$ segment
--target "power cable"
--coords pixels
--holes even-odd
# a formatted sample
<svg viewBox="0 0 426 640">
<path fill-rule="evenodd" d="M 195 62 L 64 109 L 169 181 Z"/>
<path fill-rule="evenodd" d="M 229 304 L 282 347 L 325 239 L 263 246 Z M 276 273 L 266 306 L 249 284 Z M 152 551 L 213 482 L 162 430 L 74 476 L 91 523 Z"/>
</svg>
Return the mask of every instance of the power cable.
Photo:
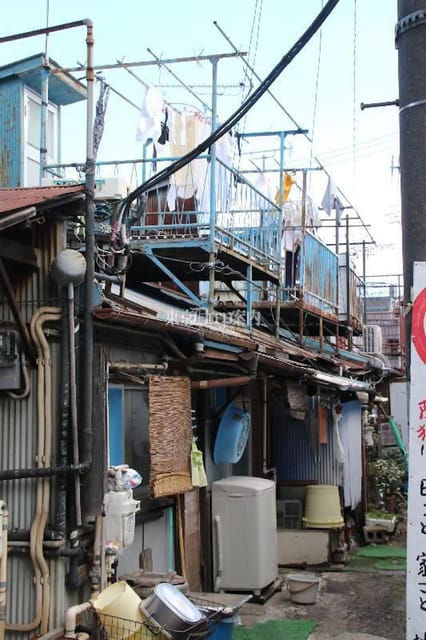
<svg viewBox="0 0 426 640">
<path fill-rule="evenodd" d="M 235 126 L 235 125 L 259 100 L 283 71 L 301 51 L 315 34 L 337 5 L 340 0 L 329 0 L 302 35 L 283 57 L 259 86 L 235 112 L 205 140 L 192 150 L 153 176 L 129 194 L 121 203 L 120 217 L 118 221 L 118 232 L 121 233 L 122 226 L 130 210 L 131 203 L 140 196 L 188 164 L 207 149 Z"/>
</svg>

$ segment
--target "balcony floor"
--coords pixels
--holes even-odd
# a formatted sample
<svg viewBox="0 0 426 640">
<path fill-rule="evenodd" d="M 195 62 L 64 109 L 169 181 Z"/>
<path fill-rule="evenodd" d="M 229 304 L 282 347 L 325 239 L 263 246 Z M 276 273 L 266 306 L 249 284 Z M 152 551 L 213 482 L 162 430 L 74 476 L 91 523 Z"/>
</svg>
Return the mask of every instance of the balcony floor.
<svg viewBox="0 0 426 640">
<path fill-rule="evenodd" d="M 208 244 L 201 239 L 184 241 L 180 238 L 168 238 L 163 242 L 150 237 L 149 241 L 144 241 L 132 239 L 130 243 L 132 254 L 132 267 L 129 273 L 129 282 L 134 281 L 147 282 L 168 281 L 167 275 L 153 262 L 145 251 L 148 246 L 153 254 L 182 281 L 207 281 L 209 277 L 209 272 L 208 268 L 209 256 Z M 275 284 L 279 284 L 277 262 L 271 263 L 265 255 L 264 265 L 258 255 L 245 255 L 234 248 L 215 241 L 214 251 L 216 260 L 220 266 L 215 272 L 215 280 L 219 281 L 234 280 L 246 280 L 248 266 L 252 268 L 251 279 L 255 281 L 268 281 Z"/>
<path fill-rule="evenodd" d="M 338 315 L 331 313 L 307 303 L 302 299 L 294 299 L 296 300 L 280 301 L 279 305 L 280 311 L 280 326 L 301 335 L 314 337 L 325 336 L 336 336 L 337 334 L 343 337 L 348 337 L 348 327 L 340 323 Z M 264 320 L 272 325 L 275 325 L 277 314 L 277 302 L 273 300 L 260 300 L 252 303 L 253 311 L 261 313 Z M 225 301 L 216 306 L 216 311 L 242 311 L 246 308 L 244 302 L 233 300 L 231 301 Z"/>
</svg>

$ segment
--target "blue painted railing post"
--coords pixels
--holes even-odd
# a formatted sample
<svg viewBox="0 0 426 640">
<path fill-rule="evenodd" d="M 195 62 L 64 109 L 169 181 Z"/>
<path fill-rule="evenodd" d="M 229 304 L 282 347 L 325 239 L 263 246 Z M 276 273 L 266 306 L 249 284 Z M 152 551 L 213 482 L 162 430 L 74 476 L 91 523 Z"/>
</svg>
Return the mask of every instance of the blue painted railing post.
<svg viewBox="0 0 426 640">
<path fill-rule="evenodd" d="M 210 207 L 209 230 L 209 277 L 208 306 L 209 314 L 213 314 L 214 308 L 215 278 L 215 254 L 214 250 L 216 217 L 216 145 L 214 142 L 210 148 Z M 217 125 L 217 71 L 218 57 L 211 57 L 212 69 L 212 102 L 211 125 L 211 131 L 214 132 Z"/>
<path fill-rule="evenodd" d="M 44 58 L 44 62 L 41 71 L 41 98 L 40 121 L 40 150 L 39 159 L 40 165 L 39 184 L 41 187 L 47 161 L 47 143 L 48 137 L 47 133 L 48 119 L 48 96 L 49 76 L 48 63 L 46 58 Z"/>
<path fill-rule="evenodd" d="M 279 131 L 280 145 L 280 155 L 279 178 L 279 201 L 278 224 L 277 252 L 279 259 L 279 280 L 276 289 L 276 319 L 275 334 L 278 339 L 280 336 L 280 323 L 281 301 L 281 290 L 283 274 L 283 256 L 282 252 L 283 240 L 283 186 L 284 164 L 284 155 L 286 131 Z"/>
<path fill-rule="evenodd" d="M 246 274 L 246 326 L 249 331 L 252 327 L 252 265 L 248 263 Z"/>
</svg>

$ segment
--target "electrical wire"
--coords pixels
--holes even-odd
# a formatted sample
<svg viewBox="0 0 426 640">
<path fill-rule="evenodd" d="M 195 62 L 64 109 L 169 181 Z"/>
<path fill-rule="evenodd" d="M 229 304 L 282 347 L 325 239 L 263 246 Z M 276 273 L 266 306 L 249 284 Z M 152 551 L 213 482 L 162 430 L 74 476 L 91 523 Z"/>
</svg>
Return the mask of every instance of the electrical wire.
<svg viewBox="0 0 426 640">
<path fill-rule="evenodd" d="M 356 190 L 356 152 L 357 130 L 357 1 L 353 0 L 353 119 L 352 142 L 353 157 L 352 160 L 353 182 Z"/>
<path fill-rule="evenodd" d="M 315 34 L 337 5 L 340 0 L 329 0 L 302 35 L 283 57 L 259 86 L 232 115 L 207 138 L 195 148 L 150 178 L 134 190 L 121 202 L 119 219 L 117 223 L 117 233 L 121 235 L 122 228 L 129 213 L 133 201 L 162 181 L 188 164 L 233 128 L 240 119 L 253 107 L 285 69 L 300 52 Z"/>
<path fill-rule="evenodd" d="M 322 51 L 322 31 L 321 28 L 319 32 L 318 55 L 314 94 L 314 100 L 312 120 L 311 133 L 312 142 L 311 146 L 310 155 L 309 166 L 311 169 L 313 165 L 314 155 L 313 150 L 316 128 L 316 122 L 318 102 L 319 86 L 319 80 L 321 63 Z M 312 178 L 312 172 L 309 177 Z M 323 8 L 323 0 L 321 5 Z"/>
<path fill-rule="evenodd" d="M 253 87 L 254 68 L 257 55 L 261 18 L 263 6 L 263 0 L 261 0 L 259 9 L 258 10 L 259 0 L 256 0 L 250 35 L 249 45 L 248 50 L 249 56 L 251 55 L 253 38 L 256 21 L 257 19 L 256 43 L 255 41 L 254 51 L 251 63 L 248 69 L 251 70 L 251 76 L 247 71 L 245 66 L 243 70 L 244 75 L 248 83 L 247 86 L 247 90 L 246 94 L 242 93 L 241 100 L 241 105 L 250 93 Z M 246 123 L 246 115 L 239 125 L 238 131 L 245 131 Z M 234 146 L 234 158 L 237 151 L 237 146 Z M 241 160 L 241 154 L 240 152 L 238 166 L 238 170 Z"/>
<path fill-rule="evenodd" d="M 298 129 L 302 130 L 303 128 L 272 92 L 268 89 L 267 91 L 273 100 L 281 110 Z M 340 194 L 354 211 L 357 215 L 372 243 L 376 242 L 375 241 L 364 222 L 359 212 L 352 204 L 349 198 L 345 194 L 341 188 L 338 188 Z M 216 22 L 213 22 L 223 36 L 231 46 L 235 52 L 239 52 L 235 45 Z M 327 177 L 331 177 L 330 173 L 318 157 L 316 154 L 314 157 L 318 165 L 318 168 L 322 170 Z M 308 132 L 301 134 L 312 144 L 312 138 Z M 259 77 L 253 69 L 252 70 L 255 77 L 260 81 Z M 244 64 L 250 68 L 248 61 L 243 59 Z"/>
</svg>

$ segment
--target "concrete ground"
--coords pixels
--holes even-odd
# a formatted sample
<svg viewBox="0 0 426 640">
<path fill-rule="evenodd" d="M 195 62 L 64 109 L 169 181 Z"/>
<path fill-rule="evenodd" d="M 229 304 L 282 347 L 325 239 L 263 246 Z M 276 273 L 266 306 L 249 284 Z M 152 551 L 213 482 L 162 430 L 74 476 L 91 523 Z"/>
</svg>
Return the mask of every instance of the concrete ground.
<svg viewBox="0 0 426 640">
<path fill-rule="evenodd" d="M 286 587 L 288 574 L 304 574 L 302 569 L 284 569 L 280 577 L 283 579 L 281 590 L 277 591 L 263 604 L 249 602 L 243 606 L 240 612 L 242 624 L 247 626 L 273 619 L 310 619 L 318 624 L 308 640 L 330 640 L 339 638 L 339 640 L 402 640 L 405 636 L 405 571 L 373 571 L 359 572 L 351 571 L 343 569 L 336 571 L 308 571 L 304 572 L 321 577 L 320 588 L 313 593 L 315 601 L 311 604 L 297 604 L 293 602 Z"/>
</svg>

